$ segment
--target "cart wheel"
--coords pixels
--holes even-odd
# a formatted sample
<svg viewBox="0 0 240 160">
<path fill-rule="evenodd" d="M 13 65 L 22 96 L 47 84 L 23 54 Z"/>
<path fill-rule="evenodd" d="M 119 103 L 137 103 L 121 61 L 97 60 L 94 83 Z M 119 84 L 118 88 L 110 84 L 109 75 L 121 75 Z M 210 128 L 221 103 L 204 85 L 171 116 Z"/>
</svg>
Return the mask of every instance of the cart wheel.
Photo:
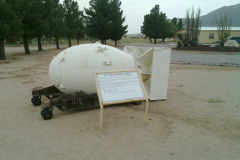
<svg viewBox="0 0 240 160">
<path fill-rule="evenodd" d="M 41 105 L 41 99 L 38 97 L 33 97 L 31 100 L 31 101 L 34 106 L 38 106 Z"/>
<path fill-rule="evenodd" d="M 51 108 L 47 107 L 49 108 L 44 108 L 41 112 L 41 116 L 42 116 L 44 120 L 48 120 L 52 118 L 52 108 Z"/>
<path fill-rule="evenodd" d="M 139 102 L 133 102 L 132 104 L 136 105 L 140 105 L 141 103 L 141 101 L 137 101 Z"/>
</svg>

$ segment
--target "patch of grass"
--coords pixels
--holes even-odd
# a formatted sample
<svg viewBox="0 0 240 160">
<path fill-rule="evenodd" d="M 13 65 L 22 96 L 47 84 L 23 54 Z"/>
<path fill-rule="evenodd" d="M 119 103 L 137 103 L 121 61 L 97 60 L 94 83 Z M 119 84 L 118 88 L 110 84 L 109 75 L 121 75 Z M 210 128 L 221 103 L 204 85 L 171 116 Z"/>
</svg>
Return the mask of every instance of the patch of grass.
<svg viewBox="0 0 240 160">
<path fill-rule="evenodd" d="M 214 98 L 210 98 L 209 100 L 208 98 L 208 103 L 221 103 L 225 101 L 222 100 Z"/>
</svg>

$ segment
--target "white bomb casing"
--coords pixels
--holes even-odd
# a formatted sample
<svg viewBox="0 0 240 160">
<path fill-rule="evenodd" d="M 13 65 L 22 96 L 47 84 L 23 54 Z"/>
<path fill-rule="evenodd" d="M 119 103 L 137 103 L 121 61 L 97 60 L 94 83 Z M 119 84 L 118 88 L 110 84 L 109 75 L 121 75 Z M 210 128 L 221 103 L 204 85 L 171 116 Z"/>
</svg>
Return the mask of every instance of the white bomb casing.
<svg viewBox="0 0 240 160">
<path fill-rule="evenodd" d="M 94 72 L 113 70 L 122 70 L 135 69 L 136 67 L 135 61 L 133 57 L 127 53 L 113 47 L 96 43 L 94 44 L 85 44 L 74 46 L 65 50 L 61 52 L 51 61 L 49 69 L 49 76 L 53 84 L 64 93 L 68 94 L 69 93 L 73 93 L 82 91 L 88 94 L 96 93 L 96 89 L 94 77 Z"/>
</svg>

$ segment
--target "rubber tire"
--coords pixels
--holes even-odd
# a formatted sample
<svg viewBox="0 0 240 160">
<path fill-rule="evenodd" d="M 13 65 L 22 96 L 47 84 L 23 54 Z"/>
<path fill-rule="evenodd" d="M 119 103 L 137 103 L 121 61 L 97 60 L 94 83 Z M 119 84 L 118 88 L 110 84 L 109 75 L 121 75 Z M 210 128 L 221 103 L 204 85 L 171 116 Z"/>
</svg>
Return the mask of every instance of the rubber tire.
<svg viewBox="0 0 240 160">
<path fill-rule="evenodd" d="M 50 108 L 45 108 L 41 111 L 41 115 L 44 120 L 48 120 L 52 118 L 52 109 Z"/>
<path fill-rule="evenodd" d="M 41 99 L 38 97 L 33 97 L 31 100 L 32 104 L 35 106 L 40 106 L 41 104 Z"/>
</svg>

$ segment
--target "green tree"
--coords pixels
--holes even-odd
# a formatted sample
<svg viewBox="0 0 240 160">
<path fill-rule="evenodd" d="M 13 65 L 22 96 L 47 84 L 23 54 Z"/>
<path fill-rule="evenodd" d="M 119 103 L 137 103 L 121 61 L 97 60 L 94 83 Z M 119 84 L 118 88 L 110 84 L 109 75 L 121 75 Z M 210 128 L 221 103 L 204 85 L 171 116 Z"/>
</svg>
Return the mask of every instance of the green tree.
<svg viewBox="0 0 240 160">
<path fill-rule="evenodd" d="M 5 60 L 6 58 L 5 53 L 4 42 L 5 40 L 10 41 L 14 41 L 19 37 L 21 36 L 22 32 L 22 25 L 21 21 L 14 11 L 10 3 L 9 5 L 5 0 L 0 0 L 0 58 L 1 60 Z"/>
<path fill-rule="evenodd" d="M 85 13 L 86 31 L 88 36 L 96 38 L 101 40 L 101 43 L 105 43 L 106 45 L 106 40 L 110 38 L 111 28 L 111 9 L 109 3 L 110 3 L 109 0 L 90 0 L 89 4 L 90 6 L 87 10 L 85 7 Z"/>
<path fill-rule="evenodd" d="M 177 29 L 176 22 L 172 22 L 171 20 L 171 22 L 168 20 L 166 20 L 165 27 L 163 27 L 164 30 L 162 32 L 162 42 L 165 42 L 165 40 L 168 36 L 168 38 L 174 37 L 177 31 Z"/>
<path fill-rule="evenodd" d="M 49 28 L 48 26 L 47 36 L 50 37 L 54 37 L 56 45 L 56 48 L 59 49 L 59 38 L 63 37 L 66 29 L 66 25 L 64 21 L 64 15 L 65 11 L 62 4 L 58 2 L 60 1 L 58 0 L 49 0 L 47 1 L 46 2 L 46 6 L 48 6 L 47 12 L 48 18 L 47 16 L 48 24 Z"/>
<path fill-rule="evenodd" d="M 169 22 L 168 22 L 166 14 L 162 12 L 160 12 L 160 8 L 159 5 L 155 5 L 155 6 L 150 12 L 150 14 L 145 15 L 144 18 L 143 26 L 141 26 L 141 32 L 145 35 L 151 39 L 152 37 L 154 40 L 155 45 L 156 43 L 158 38 L 162 38 L 163 40 L 164 41 L 167 36 L 171 35 L 169 31 L 168 33 L 169 26 L 171 30 L 172 28 L 172 26 L 170 26 Z"/>
<path fill-rule="evenodd" d="M 230 17 L 227 13 L 221 13 L 221 14 L 217 19 L 216 17 L 217 30 L 219 42 L 221 46 L 223 46 L 225 42 L 226 42 L 228 37 L 231 35 L 231 31 L 232 21 Z"/>
<path fill-rule="evenodd" d="M 41 38 L 44 33 L 45 35 L 47 24 L 47 22 L 43 15 L 45 14 L 44 5 L 45 1 L 41 0 L 21 0 L 16 2 L 20 4 L 18 8 L 16 8 L 20 13 L 22 18 L 23 28 L 23 40 L 25 52 L 25 54 L 30 54 L 29 46 L 28 42 L 30 39 L 37 38 L 38 42 L 38 48 L 41 52 L 42 49 Z"/>
<path fill-rule="evenodd" d="M 83 12 L 81 11 L 80 10 L 80 14 L 77 20 L 77 26 L 76 31 L 77 29 L 76 34 L 77 44 L 79 44 L 80 39 L 84 37 L 85 35 L 85 29 L 83 21 L 84 22 L 83 16 Z"/>
<path fill-rule="evenodd" d="M 147 36 L 148 37 L 149 37 L 151 43 L 152 41 L 152 33 L 150 29 L 150 15 L 148 14 L 144 16 L 144 21 L 142 26 L 141 27 L 141 33 Z"/>
<path fill-rule="evenodd" d="M 35 5 L 37 5 L 36 9 L 35 6 L 33 7 L 37 10 L 34 11 L 39 13 L 36 16 L 37 19 L 36 20 L 38 24 L 34 27 L 33 28 L 33 37 L 35 37 L 37 38 L 38 46 L 38 50 L 40 51 L 44 50 L 42 48 L 42 36 L 45 35 L 46 35 L 47 31 L 49 26 L 48 25 L 47 17 L 49 16 L 47 10 L 50 8 L 48 7 L 50 6 L 46 5 L 46 1 L 44 0 L 37 0 Z"/>
<path fill-rule="evenodd" d="M 124 26 L 123 24 L 125 21 L 125 17 L 123 17 L 123 11 L 121 9 L 121 1 L 119 0 L 111 0 L 110 3 L 111 12 L 110 13 L 111 17 L 109 18 L 112 20 L 110 24 L 110 38 L 115 41 L 115 46 L 117 45 L 117 41 L 121 39 L 123 35 L 127 33 L 127 25 Z"/>
<path fill-rule="evenodd" d="M 147 36 L 151 39 L 152 38 L 154 39 L 154 43 L 156 44 L 156 40 L 161 37 L 160 34 L 160 28 L 161 30 L 160 23 L 160 13 L 161 15 L 159 5 L 155 5 L 155 6 L 150 12 L 150 14 L 145 15 L 144 18 L 143 26 L 141 26 L 141 32 Z"/>
<path fill-rule="evenodd" d="M 183 29 L 183 23 L 182 19 L 179 19 L 178 23 L 177 24 L 177 30 L 179 31 Z"/>
<path fill-rule="evenodd" d="M 76 1 L 72 0 L 64 0 L 63 4 L 65 11 L 65 19 L 66 27 L 66 31 L 65 33 L 68 39 L 69 47 L 71 47 L 72 46 L 71 41 L 71 39 L 76 37 L 77 33 L 77 29 L 79 26 L 79 18 L 81 15 L 81 11 L 79 9 L 78 3 Z"/>
<path fill-rule="evenodd" d="M 175 16 L 171 21 L 172 24 L 177 26 L 177 18 Z"/>
</svg>

